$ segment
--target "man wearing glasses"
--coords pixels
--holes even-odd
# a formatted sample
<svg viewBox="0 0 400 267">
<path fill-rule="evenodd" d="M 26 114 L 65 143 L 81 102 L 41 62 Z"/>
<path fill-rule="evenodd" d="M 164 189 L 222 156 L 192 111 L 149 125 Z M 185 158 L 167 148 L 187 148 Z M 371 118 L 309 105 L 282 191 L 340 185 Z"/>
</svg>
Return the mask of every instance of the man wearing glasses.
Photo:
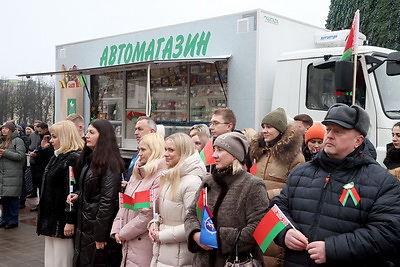
<svg viewBox="0 0 400 267">
<path fill-rule="evenodd" d="M 224 108 L 220 109 L 215 109 L 213 112 L 212 118 L 211 119 L 209 128 L 214 140 L 220 135 L 226 133 L 234 131 L 236 123 L 236 117 L 232 110 L 228 108 Z"/>
</svg>

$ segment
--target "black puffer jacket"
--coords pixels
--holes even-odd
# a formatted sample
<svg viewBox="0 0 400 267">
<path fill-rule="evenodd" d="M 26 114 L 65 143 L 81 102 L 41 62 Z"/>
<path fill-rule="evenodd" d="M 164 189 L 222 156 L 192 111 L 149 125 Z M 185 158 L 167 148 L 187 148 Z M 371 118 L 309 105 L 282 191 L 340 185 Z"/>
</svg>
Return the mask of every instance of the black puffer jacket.
<svg viewBox="0 0 400 267">
<path fill-rule="evenodd" d="M 106 173 L 99 176 L 95 176 L 90 168 L 90 161 L 87 161 L 82 170 L 79 182 L 79 190 L 77 226 L 75 240 L 74 266 L 92 266 L 93 262 L 101 262 L 105 266 L 115 266 L 114 259 L 120 264 L 121 260 L 121 248 L 116 248 L 115 240 L 110 238 L 111 227 L 114 219 L 118 211 L 118 192 L 120 187 L 121 175 L 121 171 L 117 170 L 112 172 L 109 168 Z M 108 242 L 104 250 L 96 250 L 95 241 L 100 242 Z M 119 252 L 119 255 L 112 255 Z"/>
<path fill-rule="evenodd" d="M 42 235 L 61 238 L 69 238 L 64 236 L 64 228 L 66 223 L 75 224 L 76 218 L 76 214 L 75 210 L 65 203 L 70 189 L 69 166 L 73 166 L 76 179 L 79 177 L 79 172 L 76 167 L 76 163 L 79 157 L 79 152 L 75 151 L 72 151 L 65 154 L 61 154 L 57 156 L 53 156 L 46 167 L 45 172 L 43 177 L 41 194 L 40 198 L 37 228 L 38 235 Z"/>
<path fill-rule="evenodd" d="M 367 150 L 358 149 L 340 162 L 332 162 L 323 151 L 319 152 L 314 161 L 301 165 L 292 171 L 281 194 L 272 200 L 271 206 L 276 203 L 288 217 L 291 222 L 307 237 L 309 242 L 318 241 L 325 241 L 327 264 L 321 266 L 388 266 L 389 261 L 398 263 L 400 255 L 400 183 L 373 159 Z M 285 266 L 317 266 L 306 251 L 298 252 L 286 249 Z M 339 201 L 345 184 L 354 182 L 354 187 L 362 200 L 355 206 L 350 196 L 344 206 Z M 284 236 L 289 226 L 277 236 L 275 240 L 279 245 L 284 246 Z M 326 177 L 331 177 L 326 184 Z"/>
</svg>

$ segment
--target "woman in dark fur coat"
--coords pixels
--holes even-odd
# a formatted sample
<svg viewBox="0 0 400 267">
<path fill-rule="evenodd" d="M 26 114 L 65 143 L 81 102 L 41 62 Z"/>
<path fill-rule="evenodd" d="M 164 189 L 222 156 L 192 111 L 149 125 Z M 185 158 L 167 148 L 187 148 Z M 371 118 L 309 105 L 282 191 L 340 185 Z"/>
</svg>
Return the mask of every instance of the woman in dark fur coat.
<svg viewBox="0 0 400 267">
<path fill-rule="evenodd" d="M 267 210 L 269 201 L 266 194 L 265 185 L 261 179 L 252 175 L 244 170 L 243 161 L 248 147 L 248 143 L 245 136 L 236 132 L 232 132 L 219 135 L 214 143 L 214 151 L 213 156 L 216 162 L 214 170 L 211 175 L 205 177 L 195 197 L 195 200 L 189 210 L 185 220 L 185 229 L 188 239 L 188 247 L 191 252 L 195 253 L 193 260 L 193 266 L 223 266 L 233 250 L 236 236 L 239 230 L 241 231 L 238 241 L 239 258 L 242 262 L 249 258 L 250 254 L 262 265 L 263 260 L 262 253 L 253 236 L 253 232 Z M 207 206 L 214 216 L 211 219 L 216 230 L 216 240 L 218 248 L 214 248 L 204 244 L 206 242 L 200 240 L 200 236 L 208 231 L 200 232 L 201 225 L 209 225 L 207 220 L 200 220 L 200 214 L 195 213 L 200 193 L 204 187 L 207 191 Z M 232 263 L 234 257 L 229 259 Z"/>
<path fill-rule="evenodd" d="M 75 231 L 76 216 L 75 209 L 66 204 L 66 199 L 70 191 L 70 167 L 73 168 L 75 176 L 79 175 L 76 165 L 79 155 L 80 150 L 82 150 L 84 143 L 73 123 L 69 121 L 61 121 L 51 126 L 49 130 L 51 137 L 50 142 L 54 148 L 54 154 L 47 165 L 43 176 L 42 187 L 39 205 L 38 213 L 37 234 L 45 236 L 45 266 L 72 266 L 73 250 L 73 241 L 72 237 Z M 46 141 L 42 141 L 42 147 L 49 145 Z"/>
</svg>

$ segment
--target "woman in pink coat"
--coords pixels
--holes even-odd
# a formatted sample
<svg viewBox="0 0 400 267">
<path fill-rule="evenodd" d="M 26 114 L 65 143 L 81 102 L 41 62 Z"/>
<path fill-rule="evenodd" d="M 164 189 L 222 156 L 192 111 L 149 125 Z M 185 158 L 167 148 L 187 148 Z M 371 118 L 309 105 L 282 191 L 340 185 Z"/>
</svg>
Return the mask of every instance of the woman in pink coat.
<svg viewBox="0 0 400 267">
<path fill-rule="evenodd" d="M 118 213 L 113 223 L 111 233 L 111 237 L 115 238 L 117 242 L 123 244 L 122 252 L 123 258 L 120 266 L 150 266 L 153 245 L 148 235 L 147 225 L 153 218 L 153 212 L 152 208 L 142 208 L 137 211 L 129 209 L 121 208 Z M 155 133 L 151 133 L 144 136 L 140 139 L 138 151 L 139 158 L 136 163 L 130 180 L 126 188 L 124 193 L 134 198 L 134 193 L 149 190 L 149 189 L 158 194 L 159 182 L 159 178 L 165 165 L 164 154 L 164 149 L 165 145 L 163 137 L 159 134 Z"/>
</svg>

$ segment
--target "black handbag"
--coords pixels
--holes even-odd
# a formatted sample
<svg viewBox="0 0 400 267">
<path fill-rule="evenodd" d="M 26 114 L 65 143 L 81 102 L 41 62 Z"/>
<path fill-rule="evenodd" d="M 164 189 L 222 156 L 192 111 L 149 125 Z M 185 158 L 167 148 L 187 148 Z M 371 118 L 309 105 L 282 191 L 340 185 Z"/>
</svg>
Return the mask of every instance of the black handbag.
<svg viewBox="0 0 400 267">
<path fill-rule="evenodd" d="M 238 245 L 238 241 L 241 234 L 241 229 L 238 229 L 235 239 L 234 246 L 233 250 L 230 255 L 226 261 L 224 266 L 227 267 L 262 267 L 264 263 L 255 259 L 254 259 L 251 253 L 248 253 L 249 255 L 246 260 L 242 261 L 241 262 L 239 258 Z M 233 262 L 229 261 L 233 258 L 234 256 L 234 258 Z"/>
</svg>

